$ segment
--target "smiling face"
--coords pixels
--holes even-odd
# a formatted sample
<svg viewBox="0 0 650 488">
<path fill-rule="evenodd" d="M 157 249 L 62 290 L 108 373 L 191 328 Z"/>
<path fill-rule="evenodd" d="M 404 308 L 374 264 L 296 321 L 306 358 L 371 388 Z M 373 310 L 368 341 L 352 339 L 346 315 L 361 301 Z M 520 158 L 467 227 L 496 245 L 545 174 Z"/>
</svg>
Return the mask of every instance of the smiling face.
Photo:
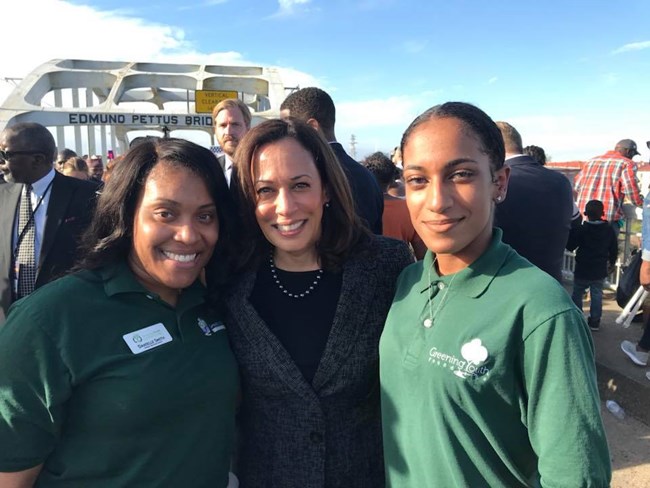
<svg viewBox="0 0 650 488">
<path fill-rule="evenodd" d="M 275 248 L 274 255 L 278 266 L 298 270 L 295 265 L 304 265 L 309 268 L 318 263 L 316 244 L 321 234 L 321 224 L 323 213 L 323 207 L 327 201 L 326 193 L 311 153 L 293 138 L 285 138 L 261 147 L 253 163 L 254 186 L 257 197 L 257 201 L 255 213 L 258 224 L 265 237 Z"/>
<path fill-rule="evenodd" d="M 210 259 L 218 239 L 219 229 L 216 208 L 205 183 L 195 174 L 185 168 L 174 166 L 162 161 L 152 169 L 144 185 L 134 216 L 132 247 L 129 256 L 129 264 L 137 279 L 149 290 L 157 294 L 170 304 L 175 305 L 179 292 L 194 282 Z"/>
<path fill-rule="evenodd" d="M 506 167 L 493 171 L 489 158 L 483 151 L 479 138 L 456 118 L 435 118 L 423 123 L 414 130 L 406 142 L 403 153 L 404 177 L 406 188 L 406 200 L 414 227 L 429 249 L 437 255 L 439 269 L 442 274 L 454 273 L 466 267 L 478 258 L 488 246 L 492 235 L 493 205 L 496 198 L 505 194 L 510 169 Z"/>
<path fill-rule="evenodd" d="M 215 118 L 215 134 L 220 147 L 228 156 L 232 157 L 241 138 L 245 135 L 248 130 L 244 117 L 238 108 L 224 108 L 218 112 Z"/>
</svg>

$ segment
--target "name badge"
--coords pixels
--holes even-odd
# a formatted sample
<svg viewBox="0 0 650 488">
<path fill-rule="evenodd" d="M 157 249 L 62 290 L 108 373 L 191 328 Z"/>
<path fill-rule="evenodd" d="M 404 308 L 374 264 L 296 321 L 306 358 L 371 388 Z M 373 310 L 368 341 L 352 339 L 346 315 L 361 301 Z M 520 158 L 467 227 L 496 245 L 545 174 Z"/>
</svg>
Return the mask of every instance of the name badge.
<svg viewBox="0 0 650 488">
<path fill-rule="evenodd" d="M 172 337 L 161 322 L 130 333 L 123 335 L 123 339 L 134 354 L 138 354 L 159 346 L 172 341 Z"/>
</svg>

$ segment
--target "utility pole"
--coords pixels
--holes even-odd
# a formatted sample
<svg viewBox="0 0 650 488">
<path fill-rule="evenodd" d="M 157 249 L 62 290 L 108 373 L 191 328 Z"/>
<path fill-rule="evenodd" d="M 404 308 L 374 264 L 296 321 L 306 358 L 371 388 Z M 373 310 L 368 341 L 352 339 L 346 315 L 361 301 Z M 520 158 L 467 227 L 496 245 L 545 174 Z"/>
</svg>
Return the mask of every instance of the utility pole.
<svg viewBox="0 0 650 488">
<path fill-rule="evenodd" d="M 354 159 L 356 159 L 356 144 L 357 144 L 355 135 L 353 134 L 352 133 L 350 140 L 350 149 L 351 157 Z"/>
</svg>

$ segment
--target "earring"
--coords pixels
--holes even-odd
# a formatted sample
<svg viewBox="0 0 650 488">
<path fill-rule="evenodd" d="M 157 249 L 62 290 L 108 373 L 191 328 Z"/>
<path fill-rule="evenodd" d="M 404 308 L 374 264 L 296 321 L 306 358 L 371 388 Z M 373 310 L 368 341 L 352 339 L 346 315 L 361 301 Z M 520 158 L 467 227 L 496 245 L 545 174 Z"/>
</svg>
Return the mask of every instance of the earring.
<svg viewBox="0 0 650 488">
<path fill-rule="evenodd" d="M 502 199 L 502 196 L 500 195 L 498 195 L 495 200 L 496 200 L 497 203 L 500 203 Z"/>
<path fill-rule="evenodd" d="M 326 202 L 324 206 L 326 207 L 324 208 L 328 208 L 330 207 L 330 203 L 328 202 Z"/>
</svg>

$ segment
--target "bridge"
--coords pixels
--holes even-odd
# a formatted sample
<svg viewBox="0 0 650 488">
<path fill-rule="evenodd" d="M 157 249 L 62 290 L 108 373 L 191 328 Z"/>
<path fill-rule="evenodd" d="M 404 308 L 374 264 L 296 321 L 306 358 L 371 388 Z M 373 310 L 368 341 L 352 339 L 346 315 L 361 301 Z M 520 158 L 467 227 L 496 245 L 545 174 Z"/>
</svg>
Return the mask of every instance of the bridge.
<svg viewBox="0 0 650 488">
<path fill-rule="evenodd" d="M 53 59 L 39 66 L 23 79 L 0 107 L 0 130 L 20 122 L 37 122 L 49 128 L 53 133 L 59 150 L 69 147 L 79 154 L 100 154 L 106 161 L 109 149 L 121 154 L 127 150 L 129 141 L 138 135 L 158 134 L 189 138 L 206 146 L 214 146 L 211 110 L 222 98 L 240 98 L 251 110 L 254 125 L 265 118 L 279 117 L 279 107 L 286 95 L 286 89 L 277 70 L 273 68 L 254 66 L 237 66 L 59 59 Z"/>
</svg>

